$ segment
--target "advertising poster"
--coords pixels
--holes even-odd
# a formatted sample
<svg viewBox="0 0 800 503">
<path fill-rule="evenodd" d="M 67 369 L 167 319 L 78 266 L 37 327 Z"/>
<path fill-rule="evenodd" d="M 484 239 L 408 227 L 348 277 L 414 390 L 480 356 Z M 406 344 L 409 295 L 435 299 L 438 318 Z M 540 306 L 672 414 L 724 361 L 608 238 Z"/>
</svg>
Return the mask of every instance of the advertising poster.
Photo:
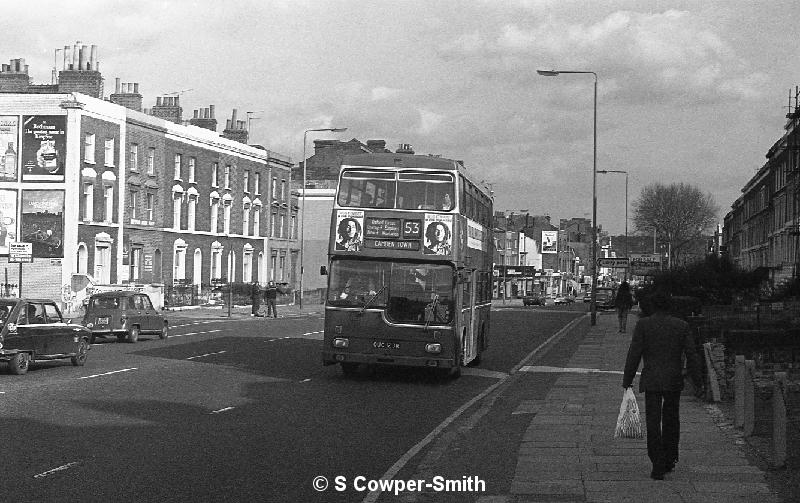
<svg viewBox="0 0 800 503">
<path fill-rule="evenodd" d="M 16 116 L 0 116 L 0 156 L 0 181 L 17 181 L 17 164 L 19 156 L 18 133 L 19 118 Z"/>
<path fill-rule="evenodd" d="M 542 253 L 557 253 L 557 243 L 558 231 L 542 231 Z"/>
<path fill-rule="evenodd" d="M 13 190 L 0 190 L 0 255 L 7 255 L 9 252 L 9 243 L 16 241 L 17 231 L 17 191 Z"/>
<path fill-rule="evenodd" d="M 22 181 L 63 181 L 66 143 L 66 116 L 23 116 L 22 135 Z"/>
<path fill-rule="evenodd" d="M 356 210 L 339 210 L 337 213 L 337 224 L 336 231 L 337 231 L 334 249 L 338 251 L 349 251 L 360 252 L 363 246 L 364 212 Z"/>
<path fill-rule="evenodd" d="M 63 257 L 64 197 L 64 191 L 58 190 L 23 190 L 21 208 L 21 241 L 33 243 L 33 256 L 37 258 L 43 257 L 50 258 L 56 258 Z"/>
<path fill-rule="evenodd" d="M 452 253 L 452 237 L 453 215 L 425 214 L 425 232 L 424 236 L 425 242 L 423 253 L 427 255 L 448 255 Z"/>
</svg>

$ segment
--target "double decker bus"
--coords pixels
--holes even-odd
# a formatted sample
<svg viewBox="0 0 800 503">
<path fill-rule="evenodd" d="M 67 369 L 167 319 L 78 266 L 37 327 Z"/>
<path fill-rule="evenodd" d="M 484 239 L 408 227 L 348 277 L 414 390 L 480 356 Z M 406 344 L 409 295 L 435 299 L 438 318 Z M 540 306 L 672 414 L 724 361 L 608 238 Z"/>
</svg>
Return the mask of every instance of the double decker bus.
<svg viewBox="0 0 800 503">
<path fill-rule="evenodd" d="M 454 376 L 460 375 L 462 366 L 478 364 L 488 345 L 491 301 L 493 245 L 491 228 L 492 200 L 488 192 L 472 180 L 461 162 L 437 157 L 406 154 L 381 153 L 346 156 L 343 160 L 332 216 L 322 358 L 325 365 L 340 364 L 345 375 L 355 372 L 360 364 L 432 367 Z"/>
</svg>

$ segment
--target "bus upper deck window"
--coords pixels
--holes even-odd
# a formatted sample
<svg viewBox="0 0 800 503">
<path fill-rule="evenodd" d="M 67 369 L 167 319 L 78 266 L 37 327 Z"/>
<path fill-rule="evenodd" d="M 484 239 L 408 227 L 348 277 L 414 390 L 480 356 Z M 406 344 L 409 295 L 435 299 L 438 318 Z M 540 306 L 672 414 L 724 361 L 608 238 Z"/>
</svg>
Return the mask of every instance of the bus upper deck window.
<svg viewBox="0 0 800 503">
<path fill-rule="evenodd" d="M 395 176 L 393 172 L 346 170 L 342 174 L 337 203 L 344 207 L 363 207 L 390 208 L 394 207 L 395 191 Z"/>
<path fill-rule="evenodd" d="M 398 182 L 398 207 L 402 209 L 416 209 L 448 211 L 454 207 L 453 196 L 454 183 L 452 175 L 443 173 L 400 172 Z"/>
</svg>

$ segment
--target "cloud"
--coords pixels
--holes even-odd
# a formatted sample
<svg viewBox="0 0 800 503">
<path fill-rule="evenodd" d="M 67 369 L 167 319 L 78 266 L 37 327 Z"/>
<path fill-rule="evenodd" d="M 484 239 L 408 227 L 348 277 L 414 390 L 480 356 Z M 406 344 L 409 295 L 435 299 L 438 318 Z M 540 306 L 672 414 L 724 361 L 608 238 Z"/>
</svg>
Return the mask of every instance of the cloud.
<svg viewBox="0 0 800 503">
<path fill-rule="evenodd" d="M 372 89 L 371 92 L 371 101 L 378 101 L 391 99 L 397 97 L 401 93 L 400 89 L 391 88 L 387 87 L 380 86 Z"/>
<path fill-rule="evenodd" d="M 435 113 L 428 110 L 421 109 L 419 110 L 420 118 L 419 126 L 417 130 L 417 134 L 430 134 L 436 132 L 436 131 L 445 118 L 445 116 L 440 114 Z"/>
</svg>

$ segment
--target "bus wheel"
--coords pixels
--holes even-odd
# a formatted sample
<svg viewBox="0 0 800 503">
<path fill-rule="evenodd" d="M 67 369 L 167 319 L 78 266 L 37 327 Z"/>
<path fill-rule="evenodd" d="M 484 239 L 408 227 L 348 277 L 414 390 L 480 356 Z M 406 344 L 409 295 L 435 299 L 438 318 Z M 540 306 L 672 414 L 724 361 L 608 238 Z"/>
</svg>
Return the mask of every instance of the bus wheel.
<svg viewBox="0 0 800 503">
<path fill-rule="evenodd" d="M 359 365 L 358 363 L 350 362 L 342 362 L 341 365 L 342 371 L 345 376 L 353 376 L 357 375 L 358 371 Z"/>
</svg>

